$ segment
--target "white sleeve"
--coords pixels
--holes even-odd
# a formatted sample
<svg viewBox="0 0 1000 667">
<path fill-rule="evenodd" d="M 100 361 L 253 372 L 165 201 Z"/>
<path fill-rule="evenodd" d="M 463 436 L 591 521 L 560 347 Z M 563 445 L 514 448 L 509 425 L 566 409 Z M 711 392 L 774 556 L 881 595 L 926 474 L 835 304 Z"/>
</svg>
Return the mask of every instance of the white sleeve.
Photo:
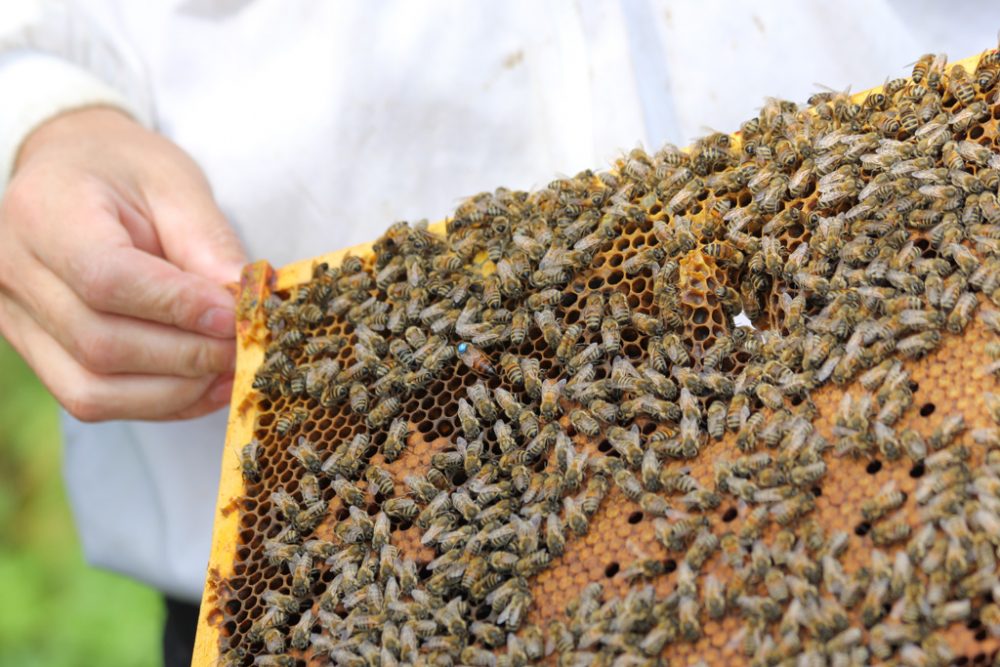
<svg viewBox="0 0 1000 667">
<path fill-rule="evenodd" d="M 110 105 L 121 109 L 149 127 L 154 123 L 149 88 L 141 62 L 130 50 L 125 39 L 115 35 L 109 27 L 100 25 L 83 7 L 84 3 L 71 4 L 60 0 L 25 0 L 0 6 L 0 194 L 7 184 L 19 146 L 32 130 L 46 120 L 65 111 L 95 105 Z"/>
</svg>

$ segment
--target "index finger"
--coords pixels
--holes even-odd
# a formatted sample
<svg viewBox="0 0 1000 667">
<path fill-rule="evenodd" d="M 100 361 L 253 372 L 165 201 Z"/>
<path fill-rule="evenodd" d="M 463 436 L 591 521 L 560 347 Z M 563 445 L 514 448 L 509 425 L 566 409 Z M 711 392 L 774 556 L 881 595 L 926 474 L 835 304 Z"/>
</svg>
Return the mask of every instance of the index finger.
<svg viewBox="0 0 1000 667">
<path fill-rule="evenodd" d="M 137 248 L 119 217 L 119 207 L 108 193 L 98 192 L 99 197 L 85 190 L 76 198 L 73 210 L 67 212 L 56 201 L 31 215 L 35 232 L 29 235 L 29 246 L 38 260 L 61 279 L 91 308 L 98 311 L 157 322 L 200 334 L 227 338 L 235 335 L 234 298 L 224 287 L 196 274 L 182 270 L 161 257 Z"/>
<path fill-rule="evenodd" d="M 189 331 L 217 337 L 232 337 L 235 333 L 235 299 L 228 290 L 200 276 L 183 271 L 165 260 L 132 247 L 117 246 L 102 252 L 87 252 L 82 255 L 79 267 L 71 275 L 62 277 L 86 304 L 99 311 L 162 323 Z"/>
</svg>

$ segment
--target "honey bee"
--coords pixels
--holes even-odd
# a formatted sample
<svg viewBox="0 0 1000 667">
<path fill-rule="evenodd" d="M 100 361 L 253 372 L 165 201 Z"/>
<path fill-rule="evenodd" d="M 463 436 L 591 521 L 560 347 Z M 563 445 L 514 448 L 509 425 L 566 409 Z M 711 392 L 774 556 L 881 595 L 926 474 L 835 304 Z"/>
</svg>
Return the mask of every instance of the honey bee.
<svg viewBox="0 0 1000 667">
<path fill-rule="evenodd" d="M 683 185 L 677 193 L 673 195 L 664 208 L 669 213 L 672 215 L 679 213 L 684 210 L 702 194 L 705 190 L 705 183 L 701 178 L 695 177 Z M 718 153 L 715 151 L 710 151 L 714 156 Z"/>
<path fill-rule="evenodd" d="M 365 473 L 365 478 L 371 486 L 373 492 L 381 495 L 384 497 L 388 497 L 394 494 L 395 487 L 393 478 L 390 473 L 376 465 L 370 464 Z"/>
<path fill-rule="evenodd" d="M 514 345 L 519 345 L 523 343 L 526 337 L 530 324 L 530 317 L 526 308 L 516 308 L 512 314 L 510 326 L 510 342 Z"/>
<path fill-rule="evenodd" d="M 311 609 L 304 611 L 299 620 L 291 629 L 289 635 L 291 647 L 300 650 L 304 650 L 310 646 L 310 638 L 316 619 Z M 273 652 L 281 652 L 279 651 L 270 651 Z"/>
<path fill-rule="evenodd" d="M 654 271 L 659 268 L 659 263 L 664 259 L 665 255 L 664 250 L 657 246 L 651 246 L 641 250 L 636 254 L 631 256 L 622 263 L 622 268 L 628 276 L 634 275 L 646 269 L 650 269 Z"/>
<path fill-rule="evenodd" d="M 661 319 L 648 315 L 639 311 L 633 311 L 631 315 L 631 324 L 637 330 L 646 335 L 659 335 L 663 333 L 664 324 Z"/>
<path fill-rule="evenodd" d="M 964 292 L 959 296 L 947 318 L 947 328 L 949 332 L 956 334 L 961 333 L 970 322 L 973 314 L 978 304 L 977 296 L 971 292 Z"/>
<path fill-rule="evenodd" d="M 375 429 L 380 428 L 383 424 L 396 416 L 400 412 L 402 405 L 399 399 L 394 396 L 389 396 L 378 402 L 369 412 L 367 416 L 367 422 L 370 428 Z"/>
<path fill-rule="evenodd" d="M 647 514 L 656 517 L 660 517 L 667 516 L 671 511 L 671 505 L 666 499 L 659 495 L 650 492 L 646 492 L 641 495 L 639 499 L 640 508 Z"/>
<path fill-rule="evenodd" d="M 972 124 L 984 118 L 989 111 L 989 108 L 984 100 L 976 100 L 954 115 L 948 121 L 951 125 L 952 129 L 957 132 L 964 132 L 970 128 Z"/>
<path fill-rule="evenodd" d="M 644 367 L 641 371 L 641 377 L 637 380 L 634 393 L 641 391 L 653 394 L 657 397 L 666 400 L 672 400 L 678 397 L 678 388 L 676 384 L 673 380 L 654 369 L 649 367 Z"/>
<path fill-rule="evenodd" d="M 556 357 L 565 364 L 575 351 L 578 342 L 584 329 L 577 323 L 573 323 L 565 329 L 556 350 Z"/>
<path fill-rule="evenodd" d="M 409 434 L 408 422 L 404 419 L 398 418 L 394 418 L 389 427 L 388 426 L 386 439 L 382 446 L 381 451 L 387 462 L 391 462 L 397 459 L 402 453 L 406 446 L 406 441 Z"/>
<path fill-rule="evenodd" d="M 883 486 L 875 497 L 863 502 L 861 507 L 862 515 L 867 521 L 874 521 L 878 519 L 901 506 L 906 499 L 906 494 L 896 488 L 894 483 L 890 482 Z"/>
<path fill-rule="evenodd" d="M 956 99 L 964 106 L 970 105 L 975 99 L 976 92 L 972 81 L 966 70 L 960 65 L 955 64 L 949 72 L 949 90 Z"/>
<path fill-rule="evenodd" d="M 292 495 L 283 489 L 279 489 L 271 494 L 271 501 L 280 514 L 290 521 L 294 521 L 300 510 L 299 504 Z"/>
<path fill-rule="evenodd" d="M 608 300 L 608 306 L 611 317 L 621 326 L 629 324 L 631 317 L 631 311 L 628 304 L 626 296 L 622 292 L 613 291 Z"/>
<path fill-rule="evenodd" d="M 537 399 L 541 398 L 542 382 L 540 363 L 538 359 L 531 357 L 525 357 L 520 360 L 520 366 L 525 389 L 532 398 Z"/>
<path fill-rule="evenodd" d="M 936 58 L 934 54 L 925 54 L 918 59 L 913 65 L 911 74 L 911 78 L 914 84 L 920 84 L 924 81 Z"/>
<path fill-rule="evenodd" d="M 256 482 L 260 480 L 260 460 L 261 443 L 254 437 L 250 442 L 243 446 L 239 456 L 241 472 L 244 480 L 248 482 Z"/>
<path fill-rule="evenodd" d="M 988 413 L 993 420 L 998 424 L 1000 424 L 1000 395 L 992 392 L 987 392 L 983 394 L 983 399 Z"/>
<path fill-rule="evenodd" d="M 739 431 L 750 416 L 749 397 L 743 393 L 738 393 L 732 397 L 727 407 L 726 420 L 726 428 L 734 432 Z"/>
<path fill-rule="evenodd" d="M 996 334 L 1000 334 L 1000 311 L 989 307 L 980 308 L 979 315 L 980 319 L 986 327 Z"/>
<path fill-rule="evenodd" d="M 558 304 L 561 299 L 562 295 L 560 290 L 553 288 L 548 288 L 531 294 L 525 302 L 525 306 L 531 311 L 537 312 L 543 309 L 549 308 Z M 498 302 L 489 307 L 499 307 L 499 302 Z"/>
<path fill-rule="evenodd" d="M 586 411 L 582 409 L 575 409 L 569 413 L 570 422 L 578 432 L 591 437 L 596 437 L 600 432 L 601 428 L 599 423 Z"/>
<path fill-rule="evenodd" d="M 589 331 L 595 332 L 599 329 L 603 317 L 604 309 L 604 300 L 603 295 L 599 292 L 591 292 L 586 298 L 581 318 Z"/>
<path fill-rule="evenodd" d="M 822 461 L 818 461 L 814 463 L 801 465 L 793 467 L 790 472 L 790 478 L 794 484 L 801 485 L 799 486 L 813 483 L 820 479 L 826 472 L 826 464 Z"/>
<path fill-rule="evenodd" d="M 602 355 L 601 347 L 594 341 L 570 359 L 566 366 L 567 371 L 572 375 L 576 374 L 585 365 L 593 363 L 601 359 Z M 525 382 L 527 390 L 527 373 L 525 373 Z M 540 382 L 535 387 L 540 391 Z M 529 394 L 534 393 L 529 389 Z M 523 360 L 522 362 L 522 371 L 523 369 Z"/>
<path fill-rule="evenodd" d="M 275 422 L 275 430 L 279 435 L 284 436 L 304 422 L 309 415 L 305 408 L 296 407 L 282 413 Z"/>
<path fill-rule="evenodd" d="M 940 333 L 935 330 L 912 334 L 898 341 L 896 348 L 900 353 L 909 358 L 920 358 L 936 348 L 940 340 Z"/>
<path fill-rule="evenodd" d="M 1000 446 L 1000 428 L 994 427 L 974 429 L 969 434 L 975 442 L 980 445 L 991 448 Z"/>
<path fill-rule="evenodd" d="M 645 180 L 651 173 L 652 169 L 646 156 L 633 151 L 624 162 L 622 166 L 622 173 L 636 180 Z"/>
<path fill-rule="evenodd" d="M 946 416 L 934 430 L 928 440 L 928 444 L 935 450 L 941 449 L 949 444 L 961 433 L 966 429 L 964 417 L 961 413 L 957 413 Z"/>
<path fill-rule="evenodd" d="M 980 610 L 979 617 L 982 623 L 993 637 L 1000 635 L 1000 605 L 993 603 L 985 604 Z"/>
<path fill-rule="evenodd" d="M 446 362 L 455 356 L 457 352 L 456 348 L 442 341 L 431 338 L 425 347 L 431 346 L 425 354 L 421 363 L 421 367 L 435 373 L 442 368 Z M 414 359 L 417 359 L 418 350 L 414 352 Z"/>
<path fill-rule="evenodd" d="M 765 382 L 758 384 L 755 390 L 755 394 L 766 407 L 776 410 L 784 406 L 784 398 L 780 391 L 775 387 Z"/>
<path fill-rule="evenodd" d="M 484 419 L 488 421 L 494 421 L 497 417 L 497 408 L 490 396 L 490 392 L 486 385 L 481 382 L 477 382 L 469 387 L 467 391 L 468 397 L 478 414 Z"/>
<path fill-rule="evenodd" d="M 548 550 L 544 549 L 537 549 L 518 559 L 515 565 L 514 570 L 519 576 L 528 577 L 544 569 L 551 561 L 552 556 Z"/>
<path fill-rule="evenodd" d="M 306 356 L 313 357 L 328 354 L 333 354 L 339 351 L 346 342 L 341 336 L 317 336 L 315 337 L 309 337 L 303 347 L 303 351 Z"/>
<path fill-rule="evenodd" d="M 238 647 L 221 653 L 216 663 L 216 667 L 241 667 L 244 663 L 246 656 L 246 651 L 243 647 Z"/>
<path fill-rule="evenodd" d="M 519 386 L 523 384 L 524 378 L 521 368 L 519 359 L 510 353 L 506 352 L 501 355 L 499 365 L 504 378 L 512 385 Z"/>
<path fill-rule="evenodd" d="M 496 375 L 493 364 L 483 351 L 472 345 L 463 342 L 458 344 L 456 350 L 458 353 L 458 358 L 467 366 L 480 375 L 484 375 L 489 376 Z"/>
<path fill-rule="evenodd" d="M 614 480 L 616 484 L 628 498 L 634 502 L 638 502 L 644 492 L 640 483 L 628 470 L 621 468 L 614 472 Z"/>
<path fill-rule="evenodd" d="M 720 543 L 719 538 L 708 529 L 701 528 L 685 554 L 684 560 L 688 566 L 695 571 L 700 571 L 705 562 L 718 550 Z"/>
<path fill-rule="evenodd" d="M 675 334 L 667 334 L 661 338 L 661 347 L 663 352 L 672 363 L 677 366 L 690 366 L 692 362 L 691 356 L 687 349 L 681 342 L 679 337 Z"/>
<path fill-rule="evenodd" d="M 474 439 L 478 437 L 482 431 L 482 427 L 471 404 L 463 398 L 458 398 L 457 415 L 463 432 L 466 438 L 470 439 Z"/>
<path fill-rule="evenodd" d="M 539 431 L 539 426 L 537 416 L 532 410 L 524 409 L 517 416 L 518 427 L 522 436 L 526 438 L 534 438 Z"/>
<path fill-rule="evenodd" d="M 567 526 L 575 535 L 580 536 L 585 535 L 589 529 L 589 518 L 575 498 L 571 496 L 567 496 L 563 498 L 564 514 Z"/>
<path fill-rule="evenodd" d="M 703 597 L 704 605 L 709 617 L 716 621 L 725 615 L 726 607 L 726 593 L 724 585 L 714 574 L 710 574 L 705 577 L 703 588 Z"/>
<path fill-rule="evenodd" d="M 290 544 L 274 540 L 268 540 L 264 542 L 263 548 L 264 554 L 268 561 L 273 565 L 280 565 L 289 562 L 298 552 L 300 547 L 296 544 Z"/>
<path fill-rule="evenodd" d="M 355 382 L 350 386 L 349 397 L 351 409 L 357 414 L 366 414 L 369 404 L 369 396 L 365 385 L 359 382 Z"/>
<path fill-rule="evenodd" d="M 292 580 L 291 591 L 293 596 L 300 598 L 305 597 L 308 593 L 315 571 L 313 567 L 312 557 L 306 553 L 300 553 L 293 558 L 289 564 L 289 568 L 292 575 Z"/>
<path fill-rule="evenodd" d="M 617 321 L 610 317 L 605 317 L 601 323 L 600 329 L 604 351 L 609 355 L 615 355 L 619 353 L 621 349 L 621 333 L 619 325 Z"/>
<path fill-rule="evenodd" d="M 910 525 L 902 521 L 881 523 L 873 528 L 870 533 L 873 543 L 879 546 L 885 546 L 905 540 L 909 538 L 911 531 Z"/>
<path fill-rule="evenodd" d="M 411 498 L 400 497 L 398 498 L 392 498 L 388 499 L 382 503 L 382 511 L 391 518 L 406 520 L 412 519 L 417 516 L 419 509 L 415 502 Z"/>
<path fill-rule="evenodd" d="M 257 667 L 295 667 L 296 663 L 296 659 L 290 655 L 278 654 L 263 654 L 255 656 L 253 664 Z"/>
<path fill-rule="evenodd" d="M 657 538 L 663 546 L 672 551 L 679 551 L 684 549 L 704 525 L 706 520 L 702 517 L 693 517 L 671 522 L 660 518 L 654 519 L 654 530 Z"/>
</svg>

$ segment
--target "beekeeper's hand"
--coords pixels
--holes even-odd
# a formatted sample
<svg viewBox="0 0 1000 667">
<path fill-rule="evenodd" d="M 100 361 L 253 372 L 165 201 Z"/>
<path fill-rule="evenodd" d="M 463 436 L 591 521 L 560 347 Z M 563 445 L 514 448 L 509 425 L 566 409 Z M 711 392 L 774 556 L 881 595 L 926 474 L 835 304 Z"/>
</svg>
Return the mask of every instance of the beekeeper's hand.
<svg viewBox="0 0 1000 667">
<path fill-rule="evenodd" d="M 75 417 L 88 422 L 115 419 L 183 419 L 211 412 L 229 402 L 234 362 L 234 300 L 222 284 L 237 280 L 245 258 L 240 242 L 215 202 L 205 176 L 192 159 L 176 145 L 114 109 L 94 107 L 54 117 L 31 133 L 21 148 L 11 183 L 0 201 L 0 332 L 31 366 L 58 401 Z"/>
</svg>

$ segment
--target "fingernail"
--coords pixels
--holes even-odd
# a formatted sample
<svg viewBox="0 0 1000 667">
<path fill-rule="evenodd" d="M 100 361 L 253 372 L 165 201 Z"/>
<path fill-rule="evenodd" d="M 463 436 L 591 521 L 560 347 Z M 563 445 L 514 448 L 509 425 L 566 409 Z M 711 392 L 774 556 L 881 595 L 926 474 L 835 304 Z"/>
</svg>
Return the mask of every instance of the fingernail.
<svg viewBox="0 0 1000 667">
<path fill-rule="evenodd" d="M 203 313 L 198 322 L 199 330 L 209 335 L 224 337 L 235 335 L 235 314 L 234 310 L 220 307 L 212 307 Z"/>
<path fill-rule="evenodd" d="M 232 394 L 233 384 L 233 377 L 225 376 L 227 377 L 221 377 L 216 381 L 209 394 L 209 398 L 212 402 L 221 404 L 229 402 Z"/>
<path fill-rule="evenodd" d="M 228 267 L 225 272 L 228 278 L 227 282 L 239 282 L 244 268 L 246 266 L 246 262 L 240 262 L 242 263 L 233 264 Z"/>
</svg>

